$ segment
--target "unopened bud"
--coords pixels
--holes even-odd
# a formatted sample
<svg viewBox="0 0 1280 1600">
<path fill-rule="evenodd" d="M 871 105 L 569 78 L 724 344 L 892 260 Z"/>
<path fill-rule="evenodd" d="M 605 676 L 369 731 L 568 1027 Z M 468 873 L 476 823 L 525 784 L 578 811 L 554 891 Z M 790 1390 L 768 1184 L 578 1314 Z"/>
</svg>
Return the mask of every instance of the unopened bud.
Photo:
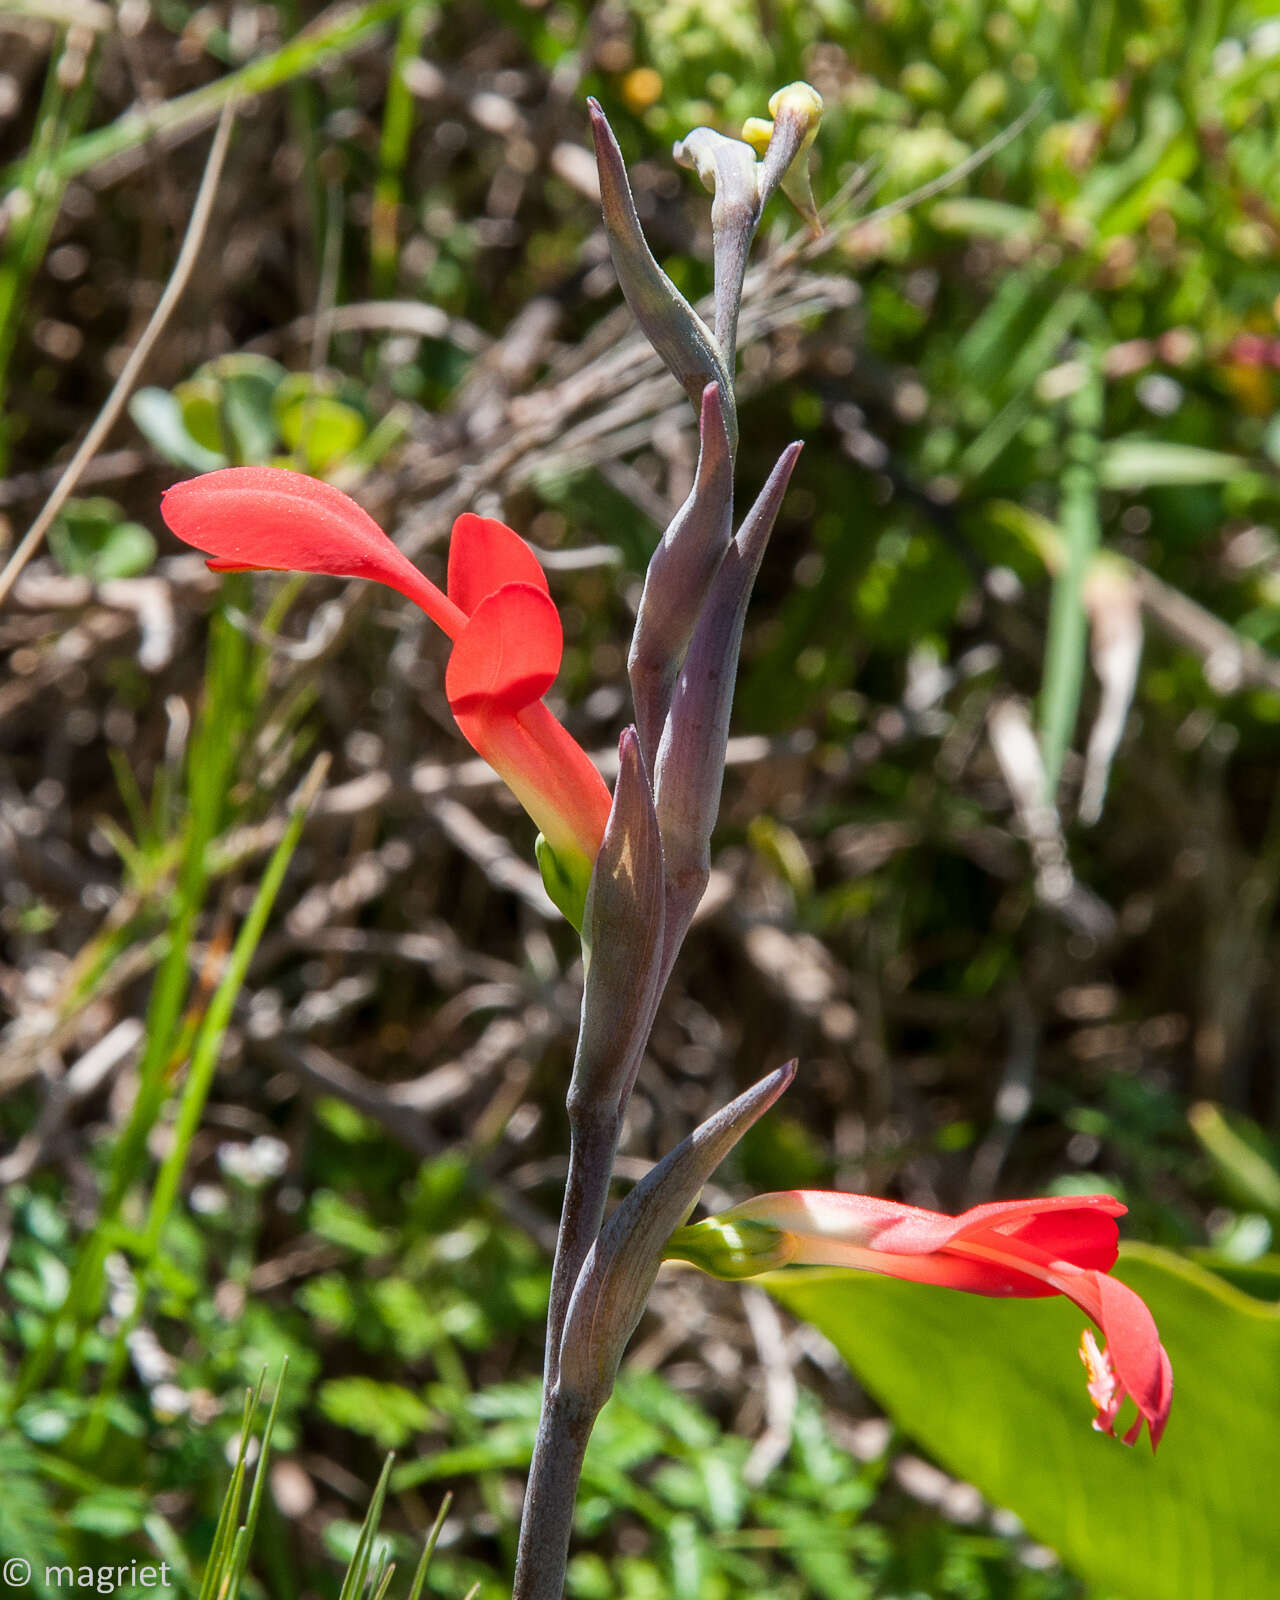
<svg viewBox="0 0 1280 1600">
<path fill-rule="evenodd" d="M 731 708 L 744 622 L 751 589 L 801 446 L 794 444 L 784 452 L 725 555 L 704 602 L 676 686 L 659 747 L 655 773 L 655 797 L 662 836 L 667 885 L 665 943 L 669 959 L 678 948 L 707 883 L 710 865 L 710 838 L 718 813 Z"/>
<path fill-rule="evenodd" d="M 736 330 L 748 257 L 761 212 L 761 196 L 757 181 L 758 167 L 751 145 L 725 136 L 707 127 L 698 127 L 673 147 L 677 162 L 696 171 L 703 184 L 714 196 L 711 215 L 713 236 L 715 291 L 715 334 L 729 372 L 734 371 Z"/>
<path fill-rule="evenodd" d="M 628 665 L 641 749 L 651 772 L 676 679 L 707 592 L 732 540 L 732 463 L 719 389 L 710 383 L 704 392 L 700 422 L 701 441 L 697 472 L 691 493 L 673 518 L 650 560 L 629 654 Z"/>
<path fill-rule="evenodd" d="M 598 1111 L 611 1118 L 620 1115 L 631 1088 L 659 999 L 664 911 L 664 877 L 660 839 L 650 785 L 634 729 L 626 729 L 620 742 L 620 766 L 611 811 L 593 871 L 582 926 L 586 967 L 578 1044 L 568 1098 L 571 1121 Z"/>
</svg>

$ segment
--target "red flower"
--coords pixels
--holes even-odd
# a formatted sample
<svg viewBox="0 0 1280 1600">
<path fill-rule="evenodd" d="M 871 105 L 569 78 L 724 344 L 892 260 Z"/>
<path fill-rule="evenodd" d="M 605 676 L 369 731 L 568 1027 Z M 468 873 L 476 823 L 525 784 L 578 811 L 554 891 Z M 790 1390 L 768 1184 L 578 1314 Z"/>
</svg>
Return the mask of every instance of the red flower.
<svg viewBox="0 0 1280 1600">
<path fill-rule="evenodd" d="M 223 469 L 173 486 L 163 496 L 162 515 L 177 537 L 209 553 L 211 570 L 290 570 L 371 579 L 397 590 L 418 605 L 454 642 L 444 681 L 450 707 L 465 738 L 507 783 L 538 826 L 554 856 L 554 872 L 543 871 L 558 901 L 575 922 L 609 813 L 611 797 L 597 769 L 541 700 L 559 672 L 563 640 L 561 623 L 540 564 L 526 542 L 500 522 L 467 514 L 455 521 L 450 546 L 446 595 L 427 579 L 353 500 L 332 486 L 288 470 L 265 467 Z"/>
<path fill-rule="evenodd" d="M 1123 1439 L 1134 1444 L 1146 1422 L 1154 1450 L 1164 1429 L 1172 1401 L 1172 1370 L 1149 1309 L 1135 1292 L 1107 1274 L 1117 1258 L 1118 1231 L 1114 1219 L 1127 1208 L 1107 1195 L 1032 1199 L 979 1205 L 954 1217 L 872 1197 L 824 1191 L 793 1191 L 760 1196 L 674 1235 L 667 1252 L 726 1276 L 745 1276 L 789 1263 L 842 1266 L 989 1296 L 1067 1296 L 1097 1324 L 1108 1344 L 1102 1352 L 1088 1329 L 1081 1343 L 1099 1430 L 1110 1434 L 1126 1396 L 1133 1398 L 1138 1414 Z"/>
</svg>

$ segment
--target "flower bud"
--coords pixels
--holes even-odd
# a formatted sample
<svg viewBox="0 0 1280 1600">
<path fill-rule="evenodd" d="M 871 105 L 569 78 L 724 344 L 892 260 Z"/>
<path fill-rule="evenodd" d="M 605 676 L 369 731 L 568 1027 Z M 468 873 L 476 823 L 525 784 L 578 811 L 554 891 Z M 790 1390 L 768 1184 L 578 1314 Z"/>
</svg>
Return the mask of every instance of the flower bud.
<svg viewBox="0 0 1280 1600">
<path fill-rule="evenodd" d="M 800 81 L 782 88 L 770 98 L 769 107 L 772 122 L 757 118 L 749 119 L 743 129 L 743 138 L 762 159 L 758 180 L 761 207 L 780 186 L 814 231 L 821 231 L 810 183 L 807 163 L 803 159 L 816 137 L 823 109 L 822 97 L 807 83 Z"/>
<path fill-rule="evenodd" d="M 732 464 L 719 389 L 710 383 L 703 392 L 700 424 L 701 442 L 697 473 L 692 491 L 671 521 L 649 564 L 629 655 L 628 666 L 642 753 L 651 772 L 678 672 L 709 588 L 732 540 Z"/>
<path fill-rule="evenodd" d="M 706 886 L 710 867 L 710 838 L 718 813 L 731 708 L 744 621 L 750 592 L 800 448 L 794 443 L 783 453 L 719 567 L 701 611 L 675 689 L 656 759 L 655 795 L 667 880 L 665 943 L 668 960 L 675 954 Z"/>
<path fill-rule="evenodd" d="M 735 368 L 736 330 L 749 251 L 758 224 L 762 206 L 755 155 L 750 145 L 700 126 L 673 147 L 675 161 L 695 171 L 705 187 L 714 195 L 711 213 L 714 263 L 715 335 L 730 374 Z"/>
<path fill-rule="evenodd" d="M 620 741 L 620 766 L 610 814 L 591 878 L 582 925 L 586 972 L 578 1043 L 568 1101 L 572 1121 L 596 1108 L 610 1118 L 617 1118 L 633 1081 L 658 1003 L 664 912 L 662 853 L 653 799 L 634 728 L 625 730 Z"/>
</svg>

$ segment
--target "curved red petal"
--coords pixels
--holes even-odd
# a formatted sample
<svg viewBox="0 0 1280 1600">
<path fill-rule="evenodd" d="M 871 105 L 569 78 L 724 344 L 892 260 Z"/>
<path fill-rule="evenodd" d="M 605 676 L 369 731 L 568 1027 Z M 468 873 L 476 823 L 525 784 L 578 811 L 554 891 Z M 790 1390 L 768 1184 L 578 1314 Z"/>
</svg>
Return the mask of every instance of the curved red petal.
<svg viewBox="0 0 1280 1600">
<path fill-rule="evenodd" d="M 1164 1430 L 1172 1402 L 1173 1376 L 1170 1361 L 1161 1344 L 1154 1318 L 1140 1295 L 1114 1277 L 1100 1276 L 1097 1283 L 1101 1314 L 1097 1319 L 1107 1342 L 1107 1351 L 1118 1381 L 1133 1400 L 1142 1418 L 1146 1420 L 1154 1450 Z"/>
<path fill-rule="evenodd" d="M 413 600 L 453 638 L 465 622 L 443 594 L 428 581 L 356 502 L 333 486 L 286 469 L 254 466 L 222 469 L 175 485 L 162 495 L 162 516 L 177 537 L 216 558 L 216 570 L 257 569 L 297 571 L 367 579 L 384 583 Z"/>
<path fill-rule="evenodd" d="M 509 583 L 480 601 L 457 640 L 446 670 L 446 694 L 455 715 L 465 715 L 482 703 L 490 709 L 512 714 L 541 699 L 559 671 L 563 644 L 562 627 L 554 604 L 544 591 L 527 583 Z"/>
<path fill-rule="evenodd" d="M 451 535 L 447 575 L 447 596 L 469 617 L 484 599 L 506 585 L 516 583 L 529 584 L 547 594 L 548 584 L 540 564 L 525 540 L 500 521 L 466 513 L 455 521 Z"/>
</svg>

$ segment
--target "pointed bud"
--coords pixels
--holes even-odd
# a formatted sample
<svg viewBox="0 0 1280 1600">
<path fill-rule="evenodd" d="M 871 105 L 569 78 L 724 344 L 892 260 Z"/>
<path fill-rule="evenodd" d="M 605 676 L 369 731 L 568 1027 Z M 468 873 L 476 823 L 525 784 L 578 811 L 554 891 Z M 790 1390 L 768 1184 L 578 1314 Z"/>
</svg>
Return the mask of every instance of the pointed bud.
<svg viewBox="0 0 1280 1600">
<path fill-rule="evenodd" d="M 710 839 L 718 813 L 731 708 L 744 621 L 751 589 L 801 446 L 797 442 L 784 451 L 719 567 L 701 611 L 673 697 L 656 760 L 655 793 L 667 878 L 666 959 L 672 959 L 705 889 L 710 867 Z"/>
<path fill-rule="evenodd" d="M 561 1346 L 559 1374 L 561 1386 L 592 1404 L 602 1403 L 611 1390 L 620 1359 L 641 1316 L 658 1271 L 666 1242 L 691 1211 L 707 1179 L 747 1130 L 783 1093 L 796 1074 L 794 1060 L 766 1077 L 707 1120 L 647 1174 L 617 1206 L 605 1224 L 582 1269 L 570 1305 Z"/>
<path fill-rule="evenodd" d="M 628 665 L 642 753 L 649 768 L 653 769 L 676 678 L 704 600 L 732 539 L 732 464 L 719 389 L 709 383 L 702 396 L 700 455 L 694 488 L 669 525 L 650 562 L 633 635 Z"/>
<path fill-rule="evenodd" d="M 714 264 L 715 335 L 730 373 L 734 370 L 737 324 L 748 257 L 762 208 L 757 162 L 750 145 L 701 126 L 675 145 L 673 153 L 677 162 L 695 171 L 706 189 L 713 193 L 712 219 Z"/>
<path fill-rule="evenodd" d="M 657 1007 L 664 920 L 663 866 L 659 832 L 649 781 L 634 728 L 628 728 L 620 740 L 620 767 L 611 812 L 591 878 L 582 927 L 586 970 L 578 1044 L 568 1098 L 571 1123 L 598 1110 L 615 1119 L 629 1094 Z"/>
<path fill-rule="evenodd" d="M 600 180 L 604 224 L 614 265 L 623 293 L 646 337 L 698 408 L 705 385 L 713 381 L 721 390 L 728 425 L 735 440 L 731 372 L 713 334 L 654 259 L 640 226 L 621 152 L 603 111 L 595 100 L 588 101 Z"/>
</svg>

